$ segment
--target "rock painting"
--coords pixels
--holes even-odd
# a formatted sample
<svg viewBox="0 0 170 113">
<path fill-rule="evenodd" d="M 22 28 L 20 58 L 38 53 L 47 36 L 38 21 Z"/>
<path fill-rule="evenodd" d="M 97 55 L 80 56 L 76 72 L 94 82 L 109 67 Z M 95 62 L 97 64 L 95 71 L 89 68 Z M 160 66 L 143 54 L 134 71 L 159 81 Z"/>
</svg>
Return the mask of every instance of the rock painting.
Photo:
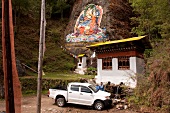
<svg viewBox="0 0 170 113">
<path fill-rule="evenodd" d="M 106 29 L 105 28 L 101 29 L 100 26 L 101 21 L 103 13 L 103 10 L 101 6 L 93 4 L 88 4 L 80 14 L 76 22 L 74 29 L 74 33 L 68 34 L 66 37 L 66 41 L 69 42 L 92 42 L 99 41 L 104 40 L 102 39 L 106 38 L 106 34 L 105 36 Z"/>
</svg>

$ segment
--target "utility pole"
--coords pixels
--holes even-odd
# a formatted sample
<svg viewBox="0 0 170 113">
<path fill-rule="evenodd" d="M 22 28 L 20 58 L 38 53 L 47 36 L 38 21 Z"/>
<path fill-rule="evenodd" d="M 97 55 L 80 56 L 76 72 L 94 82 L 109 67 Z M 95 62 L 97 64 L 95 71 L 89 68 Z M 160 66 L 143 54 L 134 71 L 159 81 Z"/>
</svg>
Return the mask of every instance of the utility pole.
<svg viewBox="0 0 170 113">
<path fill-rule="evenodd" d="M 38 81 L 37 86 L 37 113 L 41 113 L 41 100 L 42 84 L 42 70 L 43 58 L 44 54 L 45 38 L 45 28 L 46 24 L 45 17 L 45 0 L 42 0 L 41 5 L 41 20 L 40 24 L 41 22 L 40 29 L 40 35 L 39 48 L 39 52 L 38 67 L 38 76 L 37 83 Z"/>
</svg>

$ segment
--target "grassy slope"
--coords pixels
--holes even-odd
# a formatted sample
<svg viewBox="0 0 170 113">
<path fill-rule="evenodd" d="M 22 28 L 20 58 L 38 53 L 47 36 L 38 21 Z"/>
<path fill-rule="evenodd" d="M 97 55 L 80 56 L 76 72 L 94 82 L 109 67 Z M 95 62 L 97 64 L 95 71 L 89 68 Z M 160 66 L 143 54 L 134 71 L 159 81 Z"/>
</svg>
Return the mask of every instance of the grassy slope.
<svg viewBox="0 0 170 113">
<path fill-rule="evenodd" d="M 43 77 L 43 78 L 50 79 L 51 78 L 56 79 L 69 80 L 76 80 L 81 78 L 90 79 L 94 78 L 95 75 L 84 75 L 74 74 L 70 74 L 56 73 L 46 73 Z"/>
<path fill-rule="evenodd" d="M 53 20 L 47 20 L 46 35 L 46 50 L 44 58 L 44 63 L 43 65 L 44 71 L 53 72 L 60 71 L 64 71 L 62 70 L 69 71 L 73 66 L 74 68 L 74 59 L 69 55 L 67 51 L 63 51 L 63 50 L 59 44 L 60 40 L 63 39 L 63 31 L 65 27 L 67 21 Z M 16 55 L 19 60 L 29 66 L 36 70 L 37 70 L 38 61 L 38 57 L 39 39 L 39 19 L 27 18 L 29 17 L 25 18 L 21 18 L 21 23 L 19 33 L 18 35 L 15 39 Z"/>
</svg>

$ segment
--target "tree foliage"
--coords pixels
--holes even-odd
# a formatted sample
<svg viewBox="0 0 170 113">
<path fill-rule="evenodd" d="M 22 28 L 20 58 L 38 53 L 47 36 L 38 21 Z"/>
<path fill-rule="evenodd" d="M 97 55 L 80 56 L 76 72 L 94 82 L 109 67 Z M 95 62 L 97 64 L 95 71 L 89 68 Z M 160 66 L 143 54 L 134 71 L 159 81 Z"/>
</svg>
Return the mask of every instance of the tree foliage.
<svg viewBox="0 0 170 113">
<path fill-rule="evenodd" d="M 139 105 L 144 105 L 150 107 L 150 110 L 152 107 L 153 112 L 155 112 L 168 113 L 170 110 L 170 97 L 169 99 L 170 91 L 170 51 L 170 42 L 169 44 L 170 39 L 162 39 L 159 43 L 155 43 L 154 48 L 152 52 L 150 52 L 150 56 L 151 57 L 147 58 L 147 68 L 146 72 L 148 72 L 144 75 L 138 76 L 138 84 L 136 90 L 136 100 L 137 100 Z"/>
<path fill-rule="evenodd" d="M 61 19 L 63 19 L 63 15 L 64 11 L 65 10 L 70 7 L 70 3 L 69 5 L 68 0 L 51 0 L 47 1 L 47 6 L 49 10 L 48 11 L 51 17 L 52 13 L 53 15 L 56 14 L 60 14 L 61 15 Z"/>
<path fill-rule="evenodd" d="M 61 19 L 63 19 L 63 13 L 64 9 L 71 7 L 69 6 L 71 5 L 67 4 L 65 0 L 58 0 L 56 5 L 55 6 L 57 10 L 56 9 L 55 13 L 61 13 Z"/>
<path fill-rule="evenodd" d="M 150 84 L 149 87 L 149 91 L 148 89 L 146 93 L 149 95 L 149 102 L 151 105 L 152 106 L 157 107 L 166 112 L 170 111 L 170 97 L 169 99 L 170 91 L 170 55 L 170 42 L 169 44 L 170 39 L 160 41 L 158 44 L 157 43 L 154 50 L 153 51 L 151 56 L 148 60 L 148 69 L 149 75 L 148 80 Z"/>
<path fill-rule="evenodd" d="M 16 9 L 18 13 L 19 11 L 23 13 L 26 13 L 29 9 L 31 5 L 29 0 L 12 0 L 13 8 L 15 11 Z"/>
<path fill-rule="evenodd" d="M 130 0 L 131 3 L 134 8 L 134 12 L 136 12 L 139 16 L 135 18 L 131 18 L 136 22 L 138 22 L 139 26 L 131 30 L 139 35 L 149 34 L 151 37 L 160 38 L 168 38 L 170 35 L 170 1 L 168 0 L 163 0 L 165 1 L 159 0 Z"/>
<path fill-rule="evenodd" d="M 170 111 L 170 101 L 169 97 L 170 93 L 170 65 L 169 67 L 170 61 L 170 43 L 169 45 L 170 37 L 170 0 L 163 0 L 165 1 L 159 0 L 129 0 L 132 4 L 134 11 L 138 16 L 134 18 L 131 19 L 139 25 L 133 29 L 132 32 L 136 33 L 139 35 L 149 35 L 152 42 L 153 50 L 148 52 L 146 52 L 145 57 L 147 61 L 147 66 L 146 75 L 142 76 L 145 79 L 141 79 L 138 83 L 137 90 L 136 95 L 137 93 L 137 98 L 140 99 L 141 104 L 144 104 L 149 106 L 153 108 L 159 109 L 162 113 L 165 113 Z"/>
</svg>

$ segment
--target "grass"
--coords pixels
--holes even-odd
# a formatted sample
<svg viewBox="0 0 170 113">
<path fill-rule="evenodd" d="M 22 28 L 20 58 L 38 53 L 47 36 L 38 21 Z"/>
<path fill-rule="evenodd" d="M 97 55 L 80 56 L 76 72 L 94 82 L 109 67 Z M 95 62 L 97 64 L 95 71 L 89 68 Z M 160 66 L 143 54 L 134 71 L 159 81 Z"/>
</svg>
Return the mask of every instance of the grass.
<svg viewBox="0 0 170 113">
<path fill-rule="evenodd" d="M 25 96 L 33 96 L 37 94 L 37 91 L 35 90 L 29 90 L 22 92 L 22 95 Z"/>
<path fill-rule="evenodd" d="M 45 75 L 42 75 L 42 78 L 45 79 L 55 79 L 70 80 L 75 80 L 81 78 L 91 79 L 95 77 L 95 75 L 82 75 L 73 73 L 63 72 L 56 72 L 48 73 L 50 72 L 45 72 Z M 28 75 L 30 76 L 24 76 L 27 77 L 36 77 L 37 79 L 38 74 L 36 73 L 29 73 Z"/>
<path fill-rule="evenodd" d="M 43 78 L 48 79 L 58 79 L 67 80 L 71 80 L 69 79 L 74 80 L 80 78 L 82 78 L 91 79 L 95 77 L 95 75 L 84 75 L 76 74 L 62 73 L 45 73 L 45 75 L 43 75 Z"/>
<path fill-rule="evenodd" d="M 33 96 L 37 95 L 37 91 L 35 90 L 29 90 L 22 92 L 22 95 L 25 96 Z M 47 95 L 48 94 L 48 90 L 42 90 L 41 94 L 43 95 Z"/>
</svg>

